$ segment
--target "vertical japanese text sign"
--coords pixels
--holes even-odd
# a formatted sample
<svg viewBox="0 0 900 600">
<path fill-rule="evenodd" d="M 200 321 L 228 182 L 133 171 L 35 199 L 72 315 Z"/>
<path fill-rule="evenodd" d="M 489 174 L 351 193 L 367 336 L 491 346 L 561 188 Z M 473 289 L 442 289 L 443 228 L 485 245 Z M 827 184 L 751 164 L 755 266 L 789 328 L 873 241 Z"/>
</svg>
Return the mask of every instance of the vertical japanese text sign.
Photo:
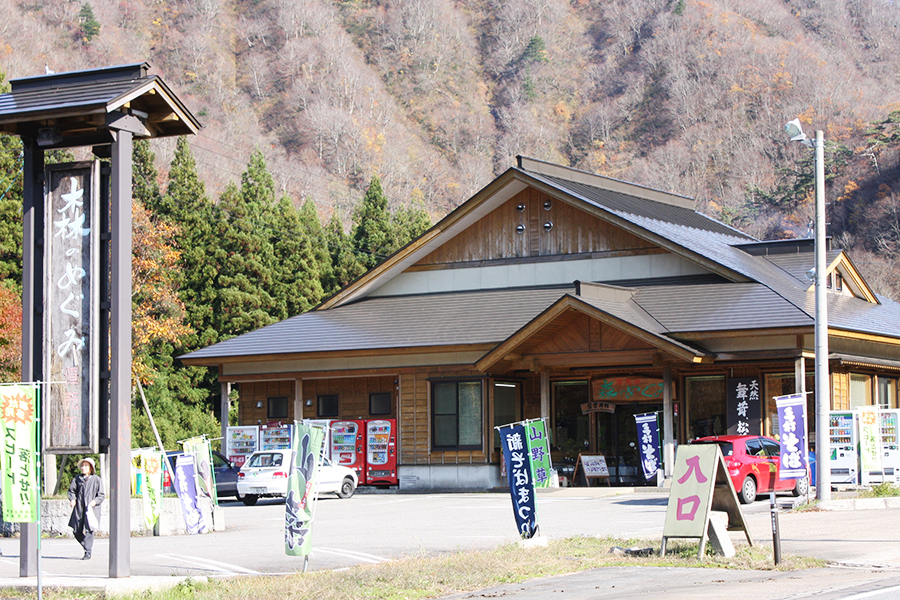
<svg viewBox="0 0 900 600">
<path fill-rule="evenodd" d="M 521 536 L 526 539 L 532 538 L 536 534 L 537 520 L 534 486 L 531 477 L 530 463 L 525 439 L 526 435 L 525 428 L 521 423 L 508 427 L 499 428 L 502 450 L 506 462 L 509 485 L 517 528 Z"/>
<path fill-rule="evenodd" d="M 530 462 L 532 479 L 536 488 L 545 488 L 550 486 L 551 458 L 549 448 L 549 442 L 544 420 L 526 421 L 525 428 L 527 435 L 527 445 Z"/>
<path fill-rule="evenodd" d="M 98 382 L 99 368 L 97 340 L 99 303 L 97 296 L 99 260 L 99 161 L 51 166 L 47 168 L 44 240 L 44 308 L 43 337 L 44 377 L 50 384 L 44 400 L 44 450 L 51 453 L 97 452 L 98 446 Z"/>
<path fill-rule="evenodd" d="M 663 536 L 677 538 L 704 538 L 707 530 L 708 522 L 708 515 L 714 489 L 720 453 L 719 447 L 714 444 L 700 444 L 696 445 L 683 445 L 678 447 L 673 476 L 673 481 L 668 503 Z"/>
<path fill-rule="evenodd" d="M 881 470 L 881 456 L 882 452 L 879 428 L 877 408 L 873 406 L 864 406 L 859 408 L 859 442 L 860 470 L 864 473 Z"/>
<path fill-rule="evenodd" d="M 36 429 L 37 409 L 40 394 L 37 384 L 20 384 L 22 385 L 0 386 L 0 427 L 3 433 L 2 478 L 2 506 L 3 520 L 7 522 L 38 522 L 38 503 L 40 499 L 40 489 L 37 471 L 37 433 Z"/>
<path fill-rule="evenodd" d="M 311 551 L 311 531 L 317 494 L 318 478 L 318 471 L 324 438 L 324 430 L 319 427 L 295 424 L 292 437 L 293 462 L 290 468 L 285 506 L 285 554 L 295 556 L 308 556 Z"/>
<path fill-rule="evenodd" d="M 726 400 L 727 414 L 727 434 L 732 435 L 757 435 L 761 434 L 760 387 L 760 379 L 755 377 L 748 378 L 727 378 L 727 396 Z"/>
<path fill-rule="evenodd" d="M 657 413 L 635 414 L 638 438 L 640 445 L 640 455 L 641 463 L 645 478 L 648 480 L 656 476 L 660 465 L 660 454 L 659 431 Z"/>
<path fill-rule="evenodd" d="M 797 394 L 775 397 L 779 423 L 780 453 L 780 467 L 779 478 L 783 480 L 790 479 L 799 479 L 807 476 L 807 433 L 806 396 L 802 394 Z"/>
</svg>

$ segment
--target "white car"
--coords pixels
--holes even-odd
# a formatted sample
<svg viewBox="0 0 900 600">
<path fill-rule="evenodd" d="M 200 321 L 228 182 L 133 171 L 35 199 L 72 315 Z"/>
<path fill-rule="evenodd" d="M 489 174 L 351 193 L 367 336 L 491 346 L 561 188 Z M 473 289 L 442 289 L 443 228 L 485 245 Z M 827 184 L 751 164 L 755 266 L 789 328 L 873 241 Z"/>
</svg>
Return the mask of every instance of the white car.
<svg viewBox="0 0 900 600">
<path fill-rule="evenodd" d="M 291 450 L 282 449 L 253 452 L 238 473 L 237 487 L 238 497 L 248 506 L 254 505 L 260 497 L 286 497 L 289 473 L 293 455 Z M 318 473 L 318 494 L 335 493 L 341 498 L 348 498 L 353 495 L 358 483 L 358 476 L 353 469 L 331 463 L 328 458 L 324 458 Z"/>
</svg>

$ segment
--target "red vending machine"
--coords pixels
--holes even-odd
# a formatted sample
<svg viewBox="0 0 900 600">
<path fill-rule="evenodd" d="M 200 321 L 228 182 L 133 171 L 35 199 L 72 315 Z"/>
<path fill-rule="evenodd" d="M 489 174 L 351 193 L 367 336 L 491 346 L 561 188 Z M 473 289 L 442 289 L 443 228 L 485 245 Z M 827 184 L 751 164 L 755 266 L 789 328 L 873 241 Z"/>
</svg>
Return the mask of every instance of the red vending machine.
<svg viewBox="0 0 900 600">
<path fill-rule="evenodd" d="M 358 476 L 359 484 L 365 484 L 365 455 L 363 446 L 364 438 L 364 420 L 336 420 L 331 422 L 331 460 L 336 464 L 354 469 Z"/>
<path fill-rule="evenodd" d="M 366 450 L 365 485 L 394 485 L 398 484 L 397 471 L 396 440 L 396 419 L 378 419 L 365 421 L 366 437 Z"/>
</svg>

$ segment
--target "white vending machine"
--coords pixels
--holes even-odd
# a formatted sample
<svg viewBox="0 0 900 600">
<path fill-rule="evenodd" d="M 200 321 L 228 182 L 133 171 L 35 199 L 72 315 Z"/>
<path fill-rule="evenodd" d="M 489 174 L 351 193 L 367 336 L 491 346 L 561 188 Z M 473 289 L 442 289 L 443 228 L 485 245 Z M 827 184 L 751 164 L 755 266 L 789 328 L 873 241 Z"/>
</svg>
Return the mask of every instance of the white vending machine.
<svg viewBox="0 0 900 600">
<path fill-rule="evenodd" d="M 893 483 L 900 483 L 900 444 L 898 438 L 898 425 L 900 425 L 900 410 L 879 410 L 879 416 L 882 456 L 883 481 Z"/>
<path fill-rule="evenodd" d="M 856 426 L 853 411 L 831 411 L 829 422 L 830 460 L 831 481 L 832 485 L 855 485 L 859 484 L 858 473 L 858 454 L 857 449 L 858 445 L 857 434 L 858 430 Z"/>
</svg>

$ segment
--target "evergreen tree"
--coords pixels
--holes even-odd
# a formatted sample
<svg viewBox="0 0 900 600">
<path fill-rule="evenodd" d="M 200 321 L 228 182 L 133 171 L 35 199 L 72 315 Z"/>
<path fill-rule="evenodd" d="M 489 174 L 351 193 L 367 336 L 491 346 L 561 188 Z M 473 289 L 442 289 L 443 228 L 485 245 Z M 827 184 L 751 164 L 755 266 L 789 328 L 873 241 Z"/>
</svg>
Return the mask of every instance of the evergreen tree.
<svg viewBox="0 0 900 600">
<path fill-rule="evenodd" d="M 94 15 L 92 7 L 90 3 L 83 3 L 79 14 L 80 30 L 84 44 L 87 43 L 99 35 L 101 27 L 101 25 Z"/>
<path fill-rule="evenodd" d="M 141 138 L 134 139 L 132 165 L 132 175 L 133 197 L 141 202 L 142 206 L 153 213 L 158 214 L 162 197 L 158 179 L 158 173 L 155 163 L 155 155 L 151 149 L 149 140 Z"/>
<path fill-rule="evenodd" d="M 300 219 L 301 225 L 312 245 L 313 259 L 317 267 L 322 295 L 318 300 L 311 302 L 313 306 L 331 293 L 330 283 L 333 279 L 333 270 L 331 254 L 328 245 L 328 238 L 325 228 L 320 221 L 317 209 L 312 199 L 307 199 L 300 208 Z"/>
<path fill-rule="evenodd" d="M 321 279 L 321 272 L 324 266 L 321 261 L 322 255 L 315 249 L 322 244 L 310 236 L 310 228 L 304 220 L 309 215 L 303 214 L 295 208 L 289 197 L 285 196 L 273 208 L 273 228 L 272 242 L 277 270 L 272 292 L 279 307 L 283 307 L 283 311 L 272 316 L 282 319 L 306 312 L 321 301 L 323 294 Z"/>
<path fill-rule="evenodd" d="M 387 257 L 396 244 L 388 210 L 388 203 L 377 174 L 371 180 L 361 204 L 357 206 L 352 215 L 353 224 L 352 243 L 353 249 L 358 253 L 358 260 L 362 263 L 366 270 L 371 269 Z"/>
<path fill-rule="evenodd" d="M 15 288 L 21 290 L 22 270 L 22 171 L 21 144 L 18 138 L 0 134 L 0 281 L 7 280 L 13 284 Z"/>
<path fill-rule="evenodd" d="M 391 249 L 391 252 L 395 252 L 428 230 L 432 225 L 430 217 L 424 206 L 423 202 L 419 201 L 413 205 L 399 208 L 392 216 L 391 223 L 394 230 L 394 245 Z"/>
<path fill-rule="evenodd" d="M 342 222 L 339 213 L 335 210 L 326 228 L 326 238 L 331 260 L 332 269 L 324 286 L 327 295 L 331 295 L 347 284 L 365 273 L 366 268 L 361 261 L 357 259 L 357 255 L 354 251 L 350 238 L 344 231 Z"/>
</svg>

